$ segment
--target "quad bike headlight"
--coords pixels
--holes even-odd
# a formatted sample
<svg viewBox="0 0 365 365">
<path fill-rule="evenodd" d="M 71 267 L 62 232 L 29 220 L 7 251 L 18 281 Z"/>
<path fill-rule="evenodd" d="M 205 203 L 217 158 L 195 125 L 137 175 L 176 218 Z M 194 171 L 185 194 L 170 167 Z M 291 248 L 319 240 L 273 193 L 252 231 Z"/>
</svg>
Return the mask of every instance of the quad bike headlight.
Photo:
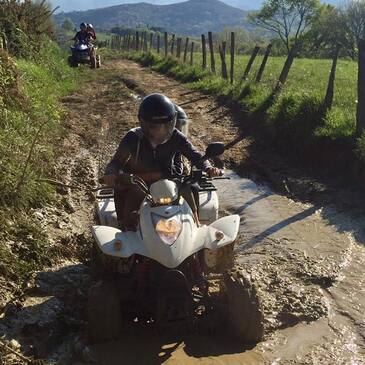
<svg viewBox="0 0 365 365">
<path fill-rule="evenodd" d="M 182 228 L 182 224 L 180 215 L 176 215 L 167 219 L 163 217 L 156 214 L 152 213 L 152 219 L 156 232 L 159 236 L 163 242 L 169 245 L 173 245 L 178 238 L 181 232 Z"/>
</svg>

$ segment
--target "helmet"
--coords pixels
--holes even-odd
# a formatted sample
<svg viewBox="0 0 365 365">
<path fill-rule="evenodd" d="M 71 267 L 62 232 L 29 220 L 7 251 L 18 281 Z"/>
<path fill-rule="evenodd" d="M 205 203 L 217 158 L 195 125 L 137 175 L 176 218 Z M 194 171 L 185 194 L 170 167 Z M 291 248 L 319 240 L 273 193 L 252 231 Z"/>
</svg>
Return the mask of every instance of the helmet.
<svg viewBox="0 0 365 365">
<path fill-rule="evenodd" d="M 93 30 L 94 29 L 92 24 L 90 23 L 88 23 L 87 26 L 87 28 Z"/>
<path fill-rule="evenodd" d="M 186 136 L 188 135 L 188 117 L 183 108 L 175 104 L 175 106 L 177 113 L 177 117 L 176 128 L 179 130 Z"/>
<path fill-rule="evenodd" d="M 87 28 L 87 24 L 83 22 L 83 23 L 80 24 L 80 29 L 82 30 L 86 30 Z"/>
<path fill-rule="evenodd" d="M 145 97 L 142 101 L 139 108 L 138 116 L 141 127 L 144 134 L 150 141 L 154 145 L 164 144 L 166 141 L 170 139 L 176 124 L 177 111 L 173 102 L 167 97 L 161 94 L 155 93 L 156 94 L 151 94 Z"/>
</svg>

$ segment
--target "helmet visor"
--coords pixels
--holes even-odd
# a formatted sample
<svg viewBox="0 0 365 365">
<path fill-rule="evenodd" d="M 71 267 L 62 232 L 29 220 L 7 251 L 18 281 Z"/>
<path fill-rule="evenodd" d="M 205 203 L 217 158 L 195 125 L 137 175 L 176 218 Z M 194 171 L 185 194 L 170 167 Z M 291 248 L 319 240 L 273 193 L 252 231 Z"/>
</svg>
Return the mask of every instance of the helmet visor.
<svg viewBox="0 0 365 365">
<path fill-rule="evenodd" d="M 145 122 L 144 125 L 143 132 L 144 132 L 146 136 L 153 145 L 157 145 L 162 144 L 169 140 L 172 135 L 173 131 L 175 127 L 175 122 L 173 121 L 169 123 L 151 123 Z"/>
</svg>

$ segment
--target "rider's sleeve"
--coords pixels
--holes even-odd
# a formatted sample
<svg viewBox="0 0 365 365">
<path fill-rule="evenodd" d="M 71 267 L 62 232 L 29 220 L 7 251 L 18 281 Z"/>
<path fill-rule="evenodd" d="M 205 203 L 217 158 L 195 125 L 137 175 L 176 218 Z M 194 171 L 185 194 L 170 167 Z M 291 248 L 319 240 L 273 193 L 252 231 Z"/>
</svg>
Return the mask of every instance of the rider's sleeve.
<svg viewBox="0 0 365 365">
<path fill-rule="evenodd" d="M 109 175 L 118 174 L 124 167 L 127 163 L 131 156 L 132 155 L 133 147 L 138 141 L 138 136 L 133 132 L 129 131 L 123 138 L 120 143 L 118 148 L 112 159 L 108 164 L 105 170 L 105 175 Z"/>
<path fill-rule="evenodd" d="M 211 166 L 210 165 L 208 161 L 201 162 L 201 159 L 203 156 L 182 133 L 178 132 L 179 145 L 179 149 L 184 156 L 195 166 L 200 169 L 204 170 Z"/>
</svg>

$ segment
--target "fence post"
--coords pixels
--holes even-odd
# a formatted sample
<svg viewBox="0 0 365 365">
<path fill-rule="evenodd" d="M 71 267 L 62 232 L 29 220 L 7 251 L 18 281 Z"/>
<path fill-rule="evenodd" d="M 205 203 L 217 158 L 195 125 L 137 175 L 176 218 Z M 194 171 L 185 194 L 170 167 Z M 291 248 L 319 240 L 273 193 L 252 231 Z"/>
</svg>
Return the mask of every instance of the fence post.
<svg viewBox="0 0 365 365">
<path fill-rule="evenodd" d="M 191 47 L 190 62 L 190 66 L 193 66 L 193 62 L 194 50 L 194 42 L 191 43 Z"/>
<path fill-rule="evenodd" d="M 358 90 L 357 116 L 356 123 L 356 132 L 357 136 L 361 136 L 361 135 L 365 129 L 365 40 L 361 39 L 358 42 L 358 84 L 357 82 Z"/>
<path fill-rule="evenodd" d="M 152 51 L 153 47 L 153 34 L 151 31 L 150 36 L 150 51 Z"/>
<path fill-rule="evenodd" d="M 187 37 L 185 42 L 184 55 L 183 59 L 183 63 L 186 63 L 188 48 L 189 38 Z"/>
<path fill-rule="evenodd" d="M 231 44 L 230 51 L 231 55 L 230 59 L 231 63 L 230 72 L 230 80 L 232 84 L 234 80 L 234 73 L 235 55 L 235 33 L 233 32 L 231 32 Z"/>
<path fill-rule="evenodd" d="M 166 31 L 164 34 L 165 51 L 165 58 L 167 58 L 168 54 L 168 34 Z"/>
<path fill-rule="evenodd" d="M 297 47 L 294 45 L 290 50 L 287 57 L 282 70 L 280 74 L 278 82 L 275 88 L 274 92 L 278 92 L 286 82 L 290 70 L 294 60 L 297 53 Z"/>
<path fill-rule="evenodd" d="M 171 45 L 171 55 L 175 54 L 174 53 L 175 38 L 175 34 L 172 34 Z"/>
<path fill-rule="evenodd" d="M 144 52 L 148 52 L 148 36 L 147 32 L 145 32 L 144 37 L 145 38 L 144 43 Z"/>
<path fill-rule="evenodd" d="M 129 54 L 130 50 L 131 40 L 131 36 L 132 35 L 128 34 L 127 45 L 127 51 Z"/>
<path fill-rule="evenodd" d="M 222 76 L 224 79 L 228 79 L 227 69 L 226 62 L 226 58 L 225 60 L 226 54 L 226 42 L 223 41 L 222 44 L 222 46 L 219 46 L 219 51 L 221 59 L 222 71 Z"/>
<path fill-rule="evenodd" d="M 205 69 L 206 69 L 206 44 L 205 35 L 203 34 L 201 35 L 202 43 L 202 68 Z"/>
<path fill-rule="evenodd" d="M 215 58 L 214 54 L 213 37 L 212 32 L 208 32 L 209 46 L 210 51 L 211 65 L 211 70 L 214 74 L 215 72 Z"/>
<path fill-rule="evenodd" d="M 260 47 L 259 46 L 255 46 L 245 70 L 242 80 L 247 80 L 248 75 L 250 71 L 254 61 L 260 49 Z"/>
<path fill-rule="evenodd" d="M 160 34 L 158 34 L 157 37 L 157 53 L 160 54 Z"/>
<path fill-rule="evenodd" d="M 136 39 L 135 50 L 138 51 L 139 51 L 139 33 L 137 30 L 136 35 Z"/>
<path fill-rule="evenodd" d="M 260 82 L 265 68 L 267 63 L 268 58 L 270 54 L 272 46 L 272 44 L 269 44 L 267 47 L 266 51 L 259 70 L 256 77 L 256 82 Z"/>
<path fill-rule="evenodd" d="M 177 41 L 177 57 L 180 61 L 181 53 L 181 48 L 182 38 L 178 38 Z"/>
<path fill-rule="evenodd" d="M 331 70 L 328 83 L 326 94 L 324 101 L 324 105 L 325 110 L 330 110 L 332 107 L 334 92 L 334 85 L 336 73 L 337 62 L 339 54 L 340 47 L 337 45 L 334 53 Z"/>
</svg>

